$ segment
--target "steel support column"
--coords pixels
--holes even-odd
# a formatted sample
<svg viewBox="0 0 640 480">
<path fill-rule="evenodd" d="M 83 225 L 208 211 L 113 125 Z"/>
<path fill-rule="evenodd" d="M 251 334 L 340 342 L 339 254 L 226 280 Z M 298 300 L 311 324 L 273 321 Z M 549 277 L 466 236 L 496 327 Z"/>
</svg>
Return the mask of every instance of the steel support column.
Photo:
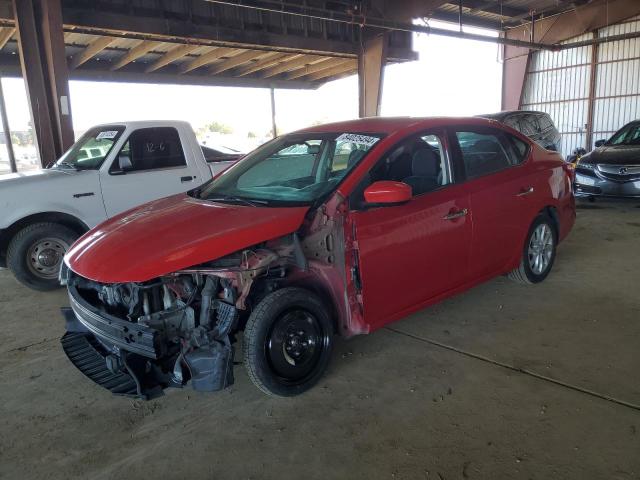
<svg viewBox="0 0 640 480">
<path fill-rule="evenodd" d="M 4 137 L 10 166 L 11 172 L 16 173 L 17 171 L 17 167 L 12 142 L 10 129 L 6 110 L 6 106 L 4 98 L 4 92 L 2 86 L 2 77 L 0 77 L 0 118 L 3 130 Z"/>
<path fill-rule="evenodd" d="M 275 98 L 275 88 L 271 87 L 270 90 L 271 113 L 272 129 L 272 134 L 273 138 L 277 137 L 276 113 Z"/>
<path fill-rule="evenodd" d="M 359 117 L 379 116 L 381 101 L 383 84 L 384 70 L 388 40 L 388 33 L 378 33 L 363 41 L 361 50 L 358 56 L 359 103 Z"/>
<path fill-rule="evenodd" d="M 503 62 L 502 89 L 501 110 L 515 110 L 519 109 L 528 65 L 532 50 L 524 48 L 505 45 L 503 49 Z"/>
<path fill-rule="evenodd" d="M 68 74 L 64 46 L 61 5 L 60 0 L 13 0 L 14 13 L 19 40 L 18 42 L 22 73 L 26 85 L 35 135 L 41 163 L 45 166 L 51 165 L 74 141 L 69 99 Z"/>
<path fill-rule="evenodd" d="M 592 151 L 593 145 L 594 119 L 595 100 L 598 60 L 599 44 L 595 43 L 592 47 L 592 52 L 590 70 L 589 90 L 588 109 L 587 118 L 586 135 L 584 148 L 588 151 Z M 594 30 L 594 39 L 598 39 L 598 30 Z"/>
</svg>

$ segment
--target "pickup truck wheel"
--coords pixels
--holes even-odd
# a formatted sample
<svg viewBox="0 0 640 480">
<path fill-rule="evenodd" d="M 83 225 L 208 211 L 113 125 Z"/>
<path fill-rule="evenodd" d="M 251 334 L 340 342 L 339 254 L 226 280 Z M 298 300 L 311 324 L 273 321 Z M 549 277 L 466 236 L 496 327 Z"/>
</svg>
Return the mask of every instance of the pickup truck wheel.
<svg viewBox="0 0 640 480">
<path fill-rule="evenodd" d="M 554 222 L 547 215 L 541 214 L 536 218 L 531 226 L 524 245 L 520 266 L 512 271 L 508 274 L 509 278 L 519 283 L 530 284 L 538 283 L 544 280 L 550 272 L 554 262 L 556 253 L 557 235 Z"/>
<path fill-rule="evenodd" d="M 19 281 L 29 288 L 42 291 L 50 290 L 60 287 L 58 275 L 65 253 L 78 237 L 77 233 L 62 225 L 54 223 L 35 223 L 22 229 L 12 238 L 7 251 L 7 265 Z"/>
<path fill-rule="evenodd" d="M 265 297 L 251 314 L 244 331 L 244 363 L 252 382 L 261 390 L 267 394 L 277 396 L 294 396 L 302 393 L 314 386 L 325 371 L 331 357 L 333 328 L 329 313 L 321 300 L 311 292 L 300 288 L 284 288 Z"/>
</svg>

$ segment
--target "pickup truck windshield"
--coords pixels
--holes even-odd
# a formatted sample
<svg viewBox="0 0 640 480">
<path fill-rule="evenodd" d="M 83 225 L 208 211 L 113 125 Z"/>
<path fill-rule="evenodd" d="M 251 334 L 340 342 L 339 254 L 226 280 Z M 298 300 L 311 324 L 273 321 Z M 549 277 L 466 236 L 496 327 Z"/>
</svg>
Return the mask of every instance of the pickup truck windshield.
<svg viewBox="0 0 640 480">
<path fill-rule="evenodd" d="M 124 130 L 124 126 L 103 126 L 90 129 L 56 162 L 55 166 L 61 168 L 73 168 L 78 170 L 93 169 L 98 169 L 101 165 Z"/>
<path fill-rule="evenodd" d="M 253 151 L 219 177 L 204 188 L 200 193 L 200 198 L 217 201 L 256 201 L 261 203 L 288 204 L 309 204 L 323 197 L 335 189 L 340 182 L 383 136 L 376 134 L 362 134 L 345 132 L 329 133 L 292 134 L 276 138 Z"/>
</svg>

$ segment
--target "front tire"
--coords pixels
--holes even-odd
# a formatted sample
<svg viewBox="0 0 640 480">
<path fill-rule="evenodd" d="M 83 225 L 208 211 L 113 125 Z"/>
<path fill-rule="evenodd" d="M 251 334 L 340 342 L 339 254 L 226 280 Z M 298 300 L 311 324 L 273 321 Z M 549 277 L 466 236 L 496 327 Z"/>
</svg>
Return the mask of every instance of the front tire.
<svg viewBox="0 0 640 480">
<path fill-rule="evenodd" d="M 244 361 L 249 377 L 258 388 L 268 395 L 289 397 L 301 394 L 315 385 L 326 370 L 331 356 L 333 328 L 329 313 L 319 297 L 305 289 L 291 287 L 276 291 L 265 297 L 251 314 L 244 331 Z"/>
<path fill-rule="evenodd" d="M 530 228 L 528 235 L 523 248 L 521 261 L 519 267 L 513 270 L 508 274 L 509 278 L 519 283 L 528 284 L 533 284 L 541 282 L 545 279 L 551 270 L 556 256 L 556 248 L 558 235 L 554 223 L 548 215 L 540 214 L 534 221 Z"/>
<path fill-rule="evenodd" d="M 78 237 L 77 233 L 62 225 L 54 223 L 34 223 L 20 230 L 12 239 L 7 250 L 7 265 L 17 279 L 26 286 L 35 290 L 44 291 L 52 290 L 60 287 L 58 275 L 64 254 Z"/>
</svg>

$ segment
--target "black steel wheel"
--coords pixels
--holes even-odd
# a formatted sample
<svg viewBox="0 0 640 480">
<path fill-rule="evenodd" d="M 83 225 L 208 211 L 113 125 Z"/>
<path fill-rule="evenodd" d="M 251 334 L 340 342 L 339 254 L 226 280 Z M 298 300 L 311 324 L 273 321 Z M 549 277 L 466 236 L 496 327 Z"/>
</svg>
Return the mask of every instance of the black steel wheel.
<svg viewBox="0 0 640 480">
<path fill-rule="evenodd" d="M 254 384 L 264 392 L 270 395 L 283 396 L 292 396 L 300 394 L 315 385 L 325 371 L 331 356 L 333 328 L 327 309 L 316 295 L 304 289 L 298 288 L 287 288 L 276 291 L 264 298 L 250 316 L 244 331 L 244 361 L 249 375 Z"/>
</svg>

